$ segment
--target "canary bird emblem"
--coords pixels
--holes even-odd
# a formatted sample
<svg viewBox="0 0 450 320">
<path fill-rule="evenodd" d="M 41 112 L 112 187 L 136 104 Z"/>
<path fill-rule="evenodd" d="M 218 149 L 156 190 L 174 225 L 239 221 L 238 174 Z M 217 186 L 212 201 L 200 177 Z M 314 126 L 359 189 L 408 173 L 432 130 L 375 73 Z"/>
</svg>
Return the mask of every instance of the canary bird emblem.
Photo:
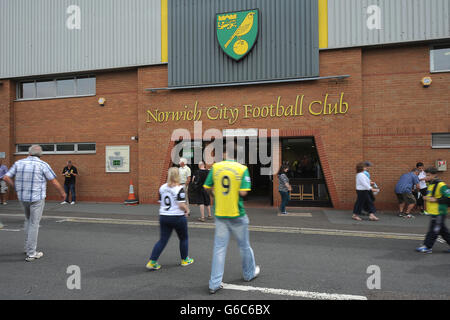
<svg viewBox="0 0 450 320">
<path fill-rule="evenodd" d="M 216 20 L 216 24 L 217 38 L 220 45 L 224 52 L 230 57 L 237 61 L 241 59 L 251 51 L 255 44 L 258 36 L 259 24 L 259 9 L 253 10 L 218 14 Z"/>
</svg>

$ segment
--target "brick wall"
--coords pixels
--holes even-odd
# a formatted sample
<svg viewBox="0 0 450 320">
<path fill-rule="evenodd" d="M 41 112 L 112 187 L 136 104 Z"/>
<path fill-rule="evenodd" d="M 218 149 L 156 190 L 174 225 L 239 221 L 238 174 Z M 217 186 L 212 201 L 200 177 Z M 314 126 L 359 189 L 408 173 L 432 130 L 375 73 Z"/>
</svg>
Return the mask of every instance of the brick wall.
<svg viewBox="0 0 450 320">
<path fill-rule="evenodd" d="M 237 106 L 243 114 L 245 105 L 264 106 L 277 104 L 277 98 L 282 96 L 281 105 L 295 104 L 297 96 L 304 95 L 304 116 L 288 118 L 253 118 L 245 119 L 241 116 L 235 124 L 231 125 L 225 120 L 210 120 L 203 116 L 203 130 L 214 128 L 220 129 L 237 128 L 279 129 L 281 137 L 311 136 L 320 137 L 321 146 L 319 150 L 325 173 L 334 205 L 339 208 L 351 205 L 354 193 L 354 176 L 352 168 L 356 162 L 362 160 L 363 148 L 361 53 L 361 49 L 321 52 L 321 76 L 351 74 L 350 78 L 344 81 L 328 80 L 282 84 L 191 90 L 164 91 L 154 93 L 144 92 L 144 88 L 164 87 L 167 83 L 165 66 L 139 69 L 139 82 L 143 84 L 139 91 L 139 126 L 140 130 L 139 153 L 141 157 L 141 170 L 140 183 L 141 197 L 146 201 L 154 201 L 159 187 L 164 179 L 157 179 L 170 165 L 167 154 L 171 142 L 170 138 L 173 131 L 178 128 L 184 128 L 190 131 L 193 137 L 194 121 L 187 121 L 156 123 L 153 120 L 148 124 L 147 110 L 172 111 L 183 109 L 185 105 L 192 107 L 197 101 L 204 114 L 209 106 Z M 315 100 L 325 100 L 325 94 L 329 94 L 329 103 L 337 103 L 342 92 L 344 99 L 350 106 L 347 114 L 338 114 L 315 116 L 307 112 L 308 105 Z M 275 204 L 279 201 L 279 193 L 275 190 Z"/>
<path fill-rule="evenodd" d="M 14 102 L 14 119 L 16 136 L 14 142 L 18 144 L 37 143 L 55 143 L 96 142 L 97 154 L 89 155 L 44 155 L 43 160 L 49 163 L 57 174 L 61 172 L 67 161 L 71 160 L 78 169 L 80 175 L 77 179 L 77 198 L 81 201 L 124 201 L 127 197 L 130 177 L 136 186 L 135 190 L 137 194 L 138 166 L 138 147 L 136 141 L 131 141 L 131 137 L 138 135 L 137 122 L 137 70 L 102 73 L 97 75 L 96 96 L 75 98 L 26 101 Z M 110 145 L 130 145 L 131 174 L 106 174 L 105 169 L 105 147 Z M 59 199 L 55 189 L 49 186 L 48 199 Z M 104 97 L 107 101 L 104 107 L 98 106 L 98 97 Z M 64 178 L 60 175 L 57 179 L 63 184 Z M 24 156 L 16 156 L 16 160 Z"/>
<path fill-rule="evenodd" d="M 14 160 L 13 155 L 14 151 L 12 142 L 14 139 L 14 125 L 13 118 L 14 114 L 13 103 L 13 99 L 15 92 L 15 86 L 13 82 L 8 80 L 0 80 L 2 83 L 0 86 L 0 110 L 1 114 L 0 121 L 0 152 L 5 152 L 5 159 L 2 159 L 3 164 L 9 168 Z"/>
<path fill-rule="evenodd" d="M 377 207 L 396 208 L 394 190 L 399 177 L 413 168 L 417 162 L 422 162 L 427 166 L 434 166 L 436 160 L 443 159 L 450 160 L 450 149 L 431 149 L 431 133 L 437 133 L 450 132 L 450 73 L 430 74 L 430 59 L 428 46 L 414 46 L 379 49 L 365 49 L 363 53 L 364 151 L 364 158 L 374 163 L 372 171 L 373 179 L 380 185 L 383 190 L 377 197 Z M 424 76 L 431 76 L 433 80 L 432 87 L 424 88 L 420 82 Z M 450 182 L 450 173 L 446 172 L 441 175 L 445 181 Z"/>
<path fill-rule="evenodd" d="M 8 149 L 10 158 L 16 143 L 96 142 L 98 152 L 93 155 L 50 155 L 43 158 L 59 173 L 69 159 L 79 168 L 80 176 L 77 182 L 79 201 L 123 201 L 127 198 L 129 179 L 133 179 L 136 192 L 142 203 L 156 203 L 158 187 L 163 183 L 170 163 L 170 153 L 173 143 L 170 138 L 174 129 L 185 128 L 193 134 L 194 121 L 148 123 L 147 110 L 178 111 L 197 102 L 203 113 L 210 106 L 222 106 L 238 107 L 243 114 L 243 105 L 265 106 L 276 105 L 279 96 L 283 105 L 295 104 L 296 97 L 304 95 L 303 117 L 243 118 L 231 125 L 225 120 L 210 120 L 203 116 L 203 130 L 237 128 L 280 129 L 280 137 L 314 136 L 334 207 L 351 209 L 355 200 L 355 163 L 367 159 L 375 164 L 371 171 L 374 179 L 383 190 L 377 198 L 376 206 L 381 209 L 397 207 L 393 190 L 400 175 L 410 170 L 419 160 L 430 166 L 439 158 L 450 160 L 449 149 L 431 149 L 431 132 L 449 132 L 450 73 L 431 74 L 434 83 L 426 90 L 419 82 L 425 76 L 429 76 L 429 47 L 420 45 L 390 48 L 330 50 L 320 52 L 320 76 L 351 75 L 347 80 L 325 80 L 293 83 L 207 89 L 148 92 L 146 88 L 167 87 L 167 65 L 143 67 L 134 70 L 106 72 L 97 74 L 97 95 L 93 97 L 15 102 L 15 83 L 5 79 L 0 87 L 0 110 L 4 116 L 0 119 L 1 151 Z M 105 149 L 106 145 L 131 145 L 131 174 L 105 174 Z M 328 104 L 338 102 L 342 92 L 349 107 L 347 114 L 316 115 L 308 113 L 308 106 L 312 101 L 321 100 L 328 94 Z M 274 182 L 275 206 L 279 203 L 276 176 Z M 97 102 L 99 96 L 107 99 L 106 106 L 100 107 Z M 49 187 L 49 199 L 57 199 L 56 191 Z M 139 135 L 139 142 L 131 141 L 131 136 Z M 448 172 L 441 177 L 450 182 Z M 21 157 L 11 157 L 9 163 Z M 314 110 L 320 109 L 316 103 Z"/>
</svg>

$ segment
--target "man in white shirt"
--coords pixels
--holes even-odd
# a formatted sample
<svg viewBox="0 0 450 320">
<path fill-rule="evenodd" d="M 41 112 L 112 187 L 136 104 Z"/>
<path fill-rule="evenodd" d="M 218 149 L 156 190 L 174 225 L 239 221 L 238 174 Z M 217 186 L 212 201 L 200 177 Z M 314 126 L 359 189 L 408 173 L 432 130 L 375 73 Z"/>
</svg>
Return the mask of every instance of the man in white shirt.
<svg viewBox="0 0 450 320">
<path fill-rule="evenodd" d="M 419 162 L 416 166 L 419 171 L 419 176 L 418 174 L 419 182 L 419 189 L 421 190 L 417 190 L 417 206 L 421 213 L 422 215 L 424 212 L 424 202 L 423 197 L 427 195 L 427 191 L 426 176 L 424 165 L 423 163 Z"/>
<path fill-rule="evenodd" d="M 186 204 L 189 205 L 188 188 L 189 185 L 191 181 L 191 169 L 186 165 L 187 163 L 187 159 L 183 158 L 181 158 L 179 162 L 180 167 L 179 168 L 180 183 L 184 188 L 186 195 Z"/>
</svg>

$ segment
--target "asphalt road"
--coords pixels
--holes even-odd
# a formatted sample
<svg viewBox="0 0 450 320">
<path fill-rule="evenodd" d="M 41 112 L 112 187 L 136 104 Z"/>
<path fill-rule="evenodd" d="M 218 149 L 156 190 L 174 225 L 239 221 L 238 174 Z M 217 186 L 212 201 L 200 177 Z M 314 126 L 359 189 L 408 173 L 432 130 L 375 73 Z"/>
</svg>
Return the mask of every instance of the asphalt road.
<svg viewBox="0 0 450 320">
<path fill-rule="evenodd" d="M 224 280 L 228 287 L 212 296 L 208 292 L 214 229 L 190 227 L 190 256 L 196 260 L 192 266 L 181 268 L 177 240 L 175 233 L 159 260 L 162 270 L 150 272 L 144 268 L 152 248 L 159 237 L 158 226 L 83 222 L 74 222 L 51 219 L 42 219 L 39 237 L 39 250 L 44 251 L 44 258 L 31 263 L 24 261 L 22 225 L 23 217 L 2 217 L 2 222 L 8 226 L 0 232 L 0 299 L 119 299 L 260 300 L 282 300 L 336 297 L 331 294 L 348 295 L 373 299 L 450 299 L 450 254 L 444 252 L 449 248 L 446 244 L 437 243 L 432 254 L 427 255 L 416 253 L 414 249 L 421 241 L 334 235 L 287 233 L 281 229 L 277 232 L 251 231 L 251 241 L 257 262 L 262 268 L 261 276 L 249 283 L 242 281 L 239 251 L 235 239 L 229 244 Z M 81 274 L 81 289 L 68 290 L 67 281 L 72 274 L 67 273 L 68 266 L 78 266 Z M 367 281 L 372 274 L 367 273 L 368 266 L 378 266 L 381 273 L 380 280 L 381 289 L 368 290 Z M 242 291 L 246 288 L 252 287 L 252 291 Z"/>
</svg>

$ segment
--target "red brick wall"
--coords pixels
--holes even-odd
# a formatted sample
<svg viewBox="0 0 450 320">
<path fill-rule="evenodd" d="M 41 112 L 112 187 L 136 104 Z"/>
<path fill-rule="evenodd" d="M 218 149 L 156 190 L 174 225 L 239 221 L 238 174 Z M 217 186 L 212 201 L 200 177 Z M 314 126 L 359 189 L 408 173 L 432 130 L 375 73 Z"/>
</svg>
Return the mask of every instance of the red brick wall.
<svg viewBox="0 0 450 320">
<path fill-rule="evenodd" d="M 0 86 L 0 115 L 1 113 L 0 122 L 0 152 L 5 152 L 5 159 L 2 159 L 3 164 L 9 168 L 14 160 L 13 157 L 14 150 L 12 141 L 14 140 L 14 125 L 13 120 L 14 110 L 12 106 L 13 104 L 13 98 L 15 94 L 15 86 L 14 82 L 7 80 L 0 80 L 2 83 Z"/>
<path fill-rule="evenodd" d="M 437 133 L 450 132 L 450 73 L 430 74 L 430 59 L 428 46 L 414 46 L 408 47 L 373 49 L 363 50 L 364 149 L 364 159 L 370 160 L 375 165 L 372 171 L 373 179 L 380 185 L 383 190 L 377 197 L 377 206 L 382 207 L 395 208 L 395 186 L 401 174 L 408 172 L 419 162 L 423 162 L 427 166 L 435 165 L 436 159 L 443 159 L 450 160 L 450 149 L 431 149 L 431 133 Z M 424 88 L 420 82 L 424 76 L 431 76 L 433 80 L 432 87 Z M 443 179 L 450 183 L 450 172 L 442 173 Z"/>
<path fill-rule="evenodd" d="M 233 126 L 224 120 L 213 121 L 203 117 L 203 130 L 235 128 L 279 129 L 281 137 L 314 136 L 334 207 L 351 209 L 355 199 L 355 163 L 367 159 L 375 164 L 371 171 L 374 179 L 383 190 L 377 198 L 377 208 L 395 208 L 396 202 L 393 190 L 400 175 L 409 170 L 419 161 L 432 166 L 438 158 L 450 160 L 449 149 L 431 149 L 431 132 L 449 132 L 450 73 L 431 74 L 433 85 L 426 90 L 419 82 L 425 76 L 429 76 L 429 46 L 409 46 L 392 48 L 329 50 L 320 52 L 320 76 L 351 75 L 347 80 L 327 80 L 279 84 L 191 90 L 147 92 L 146 88 L 167 87 L 167 65 L 138 68 L 134 70 L 106 72 L 97 75 L 97 93 L 95 97 L 14 102 L 15 84 L 7 80 L 0 87 L 0 110 L 4 116 L 0 119 L 1 149 L 9 149 L 11 154 L 16 143 L 95 142 L 98 152 L 94 155 L 50 155 L 43 158 L 59 173 L 70 158 L 79 169 L 78 194 L 80 201 L 123 201 L 127 198 L 129 179 L 133 179 L 136 192 L 142 203 L 156 203 L 158 186 L 163 182 L 170 163 L 171 135 L 176 128 L 186 128 L 193 134 L 193 121 L 158 123 L 147 123 L 147 110 L 173 111 L 182 110 L 186 104 L 191 107 L 198 101 L 202 110 L 214 105 L 239 106 L 250 104 L 259 106 L 276 105 L 278 96 L 282 96 L 282 105 L 295 104 L 297 95 L 304 95 L 304 117 L 289 118 L 239 119 Z M 131 174 L 105 174 L 105 149 L 106 145 L 131 145 Z M 329 103 L 335 103 L 343 91 L 350 110 L 345 114 L 313 116 L 307 109 L 310 102 L 323 99 L 329 93 Z M 274 183 L 275 206 L 279 203 L 276 177 Z M 99 96 L 107 99 L 106 106 L 100 107 L 97 102 Z M 56 199 L 55 189 L 49 189 L 49 199 Z M 139 135 L 139 142 L 131 141 L 131 136 Z M 442 175 L 445 180 L 450 181 L 449 172 Z"/>
<path fill-rule="evenodd" d="M 96 96 L 87 97 L 14 102 L 16 139 L 16 144 L 38 143 L 95 142 L 97 149 L 96 155 L 44 155 L 42 159 L 50 164 L 57 175 L 61 172 L 67 161 L 71 160 L 78 169 L 80 175 L 77 179 L 77 198 L 81 201 L 124 201 L 127 197 L 130 177 L 136 186 L 135 190 L 137 194 L 138 166 L 138 147 L 136 141 L 131 141 L 131 137 L 138 135 L 137 122 L 137 70 L 102 73 L 97 75 Z M 113 174 L 105 172 L 105 147 L 111 145 L 130 145 L 130 174 Z M 50 187 L 48 193 L 48 199 L 59 199 L 55 189 Z M 98 97 L 104 97 L 107 101 L 104 107 L 98 106 Z M 58 179 L 63 184 L 64 178 L 60 175 Z"/>
<path fill-rule="evenodd" d="M 239 128 L 278 129 L 283 137 L 296 136 L 300 133 L 310 136 L 320 136 L 322 147 L 321 161 L 328 164 L 325 174 L 330 183 L 329 187 L 334 205 L 338 208 L 350 206 L 354 200 L 354 177 L 353 170 L 354 164 L 362 159 L 363 149 L 361 54 L 361 49 L 321 52 L 321 76 L 351 74 L 350 78 L 344 81 L 328 80 L 282 84 L 191 90 L 153 92 L 144 92 L 143 88 L 163 87 L 167 85 L 167 74 L 165 66 L 144 68 L 139 69 L 140 96 L 139 101 L 139 153 L 141 157 L 140 169 L 141 173 L 140 182 L 141 198 L 145 201 L 154 201 L 162 179 L 156 179 L 169 166 L 167 154 L 173 129 L 186 128 L 193 134 L 193 121 L 157 123 L 147 123 L 147 110 L 174 111 L 182 109 L 186 105 L 193 106 L 197 100 L 204 113 L 209 106 L 240 106 L 243 113 L 242 106 L 248 104 L 263 106 L 277 103 L 277 98 L 281 96 L 283 105 L 294 104 L 298 95 L 305 95 L 304 105 L 306 109 L 312 101 L 324 99 L 327 92 L 329 96 L 329 103 L 339 101 L 340 94 L 344 91 L 345 101 L 351 105 L 347 114 L 314 116 L 304 110 L 304 116 L 293 118 L 245 119 L 241 116 L 235 124 L 231 125 L 226 121 L 217 120 L 213 121 L 203 117 L 203 130 L 214 129 Z M 280 196 L 275 191 L 275 204 Z"/>
</svg>

